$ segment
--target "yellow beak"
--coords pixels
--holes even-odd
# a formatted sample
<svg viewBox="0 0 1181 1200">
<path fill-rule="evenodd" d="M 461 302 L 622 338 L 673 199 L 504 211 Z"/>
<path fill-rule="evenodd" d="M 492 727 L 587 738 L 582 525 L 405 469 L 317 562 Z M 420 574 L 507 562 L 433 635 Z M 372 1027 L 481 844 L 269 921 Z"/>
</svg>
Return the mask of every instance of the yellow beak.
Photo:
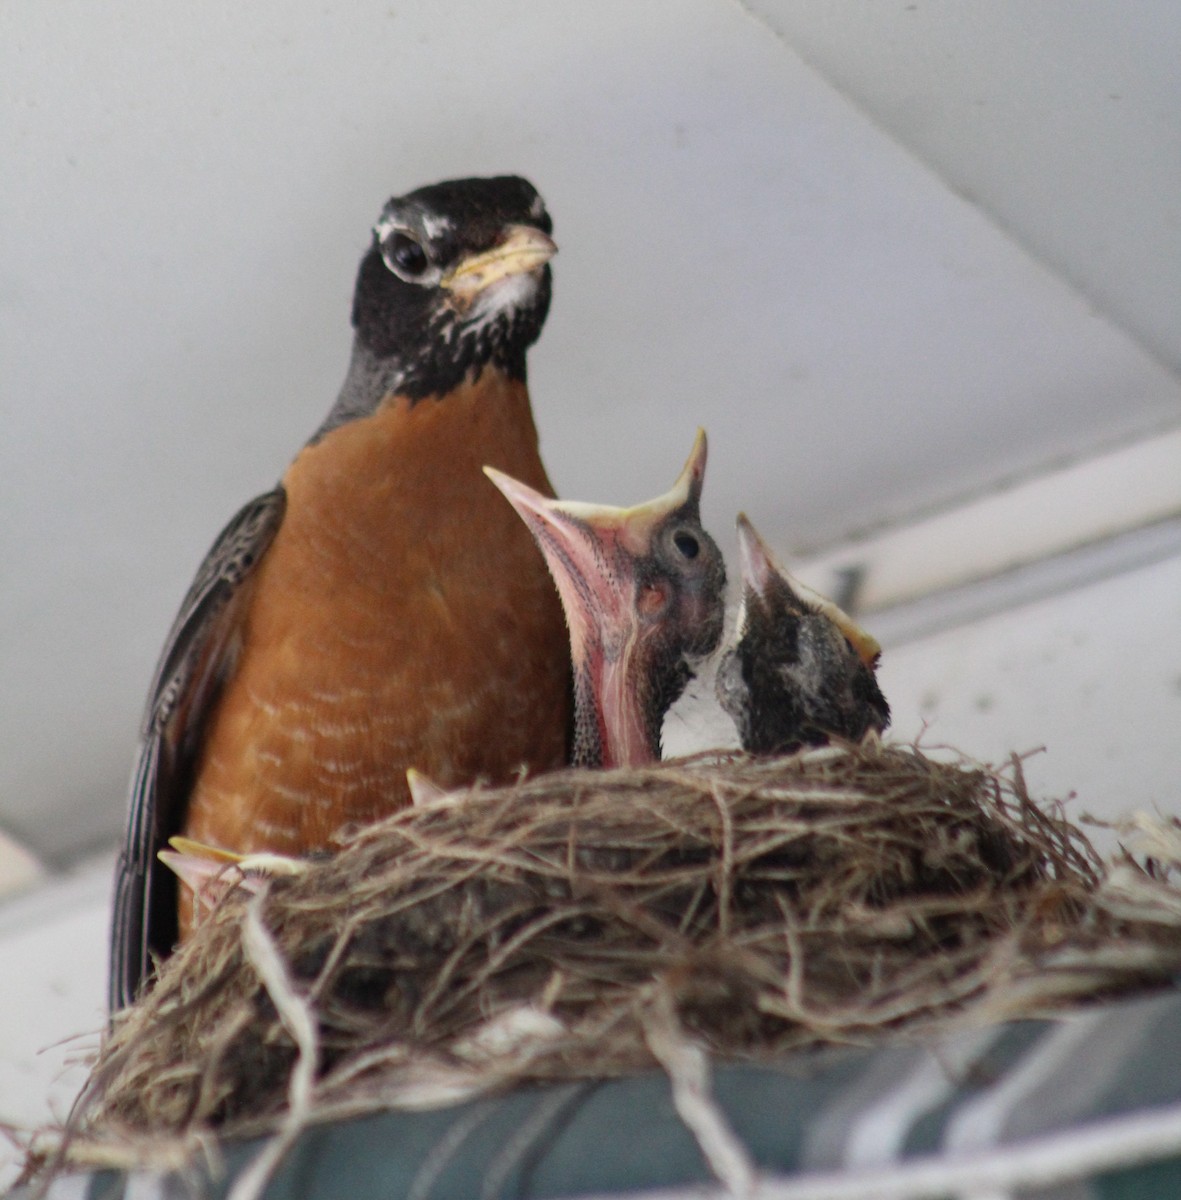
<svg viewBox="0 0 1181 1200">
<path fill-rule="evenodd" d="M 462 260 L 440 280 L 440 285 L 462 298 L 471 299 L 491 285 L 509 276 L 526 273 L 544 266 L 557 251 L 557 245 L 548 235 L 534 226 L 522 225 L 506 226 L 504 238 L 491 249 L 468 257 Z"/>
</svg>

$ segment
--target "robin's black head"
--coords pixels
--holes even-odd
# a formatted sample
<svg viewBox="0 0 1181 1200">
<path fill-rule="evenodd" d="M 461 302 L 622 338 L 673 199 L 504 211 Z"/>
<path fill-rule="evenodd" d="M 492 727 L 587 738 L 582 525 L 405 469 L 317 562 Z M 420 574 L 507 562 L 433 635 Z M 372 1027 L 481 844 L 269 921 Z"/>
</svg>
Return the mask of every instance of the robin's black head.
<svg viewBox="0 0 1181 1200">
<path fill-rule="evenodd" d="M 880 732 L 889 724 L 889 707 L 877 683 L 875 672 L 880 653 L 879 645 L 835 605 L 805 588 L 781 570 L 744 515 L 738 519 L 743 577 L 743 591 L 735 642 L 723 657 L 717 676 L 718 699 L 737 726 L 744 749 L 759 754 L 789 753 L 806 745 L 824 745 L 833 735 L 859 741 L 870 729 Z"/>
<path fill-rule="evenodd" d="M 538 337 L 550 303 L 551 275 L 548 262 L 557 249 L 550 237 L 553 225 L 538 192 L 522 177 L 458 179 L 425 187 L 388 201 L 374 227 L 371 244 L 359 267 L 352 317 L 358 343 L 397 385 L 392 389 L 413 399 L 447 392 L 465 377 L 493 363 L 514 377 L 524 377 L 526 350 Z"/>
<path fill-rule="evenodd" d="M 706 455 L 705 435 L 701 432 L 677 483 L 666 495 L 630 509 L 553 500 L 498 472 L 484 468 L 525 520 L 543 552 L 559 590 L 569 626 L 575 678 L 576 720 L 574 762 L 588 766 L 639 765 L 659 759 L 662 718 L 693 676 L 695 664 L 716 649 L 723 630 L 725 579 L 724 558 L 700 521 L 699 507 Z"/>
</svg>

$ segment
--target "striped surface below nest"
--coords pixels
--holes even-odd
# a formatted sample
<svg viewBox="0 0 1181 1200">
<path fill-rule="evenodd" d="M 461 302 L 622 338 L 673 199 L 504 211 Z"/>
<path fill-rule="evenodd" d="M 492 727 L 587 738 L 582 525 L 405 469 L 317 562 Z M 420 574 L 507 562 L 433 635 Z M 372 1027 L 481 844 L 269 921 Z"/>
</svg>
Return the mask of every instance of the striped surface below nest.
<svg viewBox="0 0 1181 1200">
<path fill-rule="evenodd" d="M 1033 1016 L 1070 1001 L 1162 981 L 1181 965 L 1181 903 L 1168 882 L 1124 860 L 1122 882 L 1113 893 L 1088 840 L 1062 817 L 1044 812 L 1028 800 L 1017 759 L 1004 773 L 947 763 L 871 740 L 861 747 L 832 747 L 778 760 L 710 756 L 612 772 L 569 771 L 429 802 L 350 836 L 337 854 L 292 877 L 275 878 L 254 898 L 236 889 L 166 964 L 152 992 L 119 1019 L 96 1064 L 75 1135 L 92 1146 L 129 1137 L 182 1135 L 210 1127 L 239 1134 L 274 1127 L 295 1084 L 320 1116 L 443 1103 L 512 1081 L 614 1075 L 652 1065 L 660 1051 L 653 1031 L 671 1025 L 720 1058 L 766 1058 L 811 1045 L 868 1041 L 886 1032 L 929 1033 L 933 1021 Z"/>
</svg>

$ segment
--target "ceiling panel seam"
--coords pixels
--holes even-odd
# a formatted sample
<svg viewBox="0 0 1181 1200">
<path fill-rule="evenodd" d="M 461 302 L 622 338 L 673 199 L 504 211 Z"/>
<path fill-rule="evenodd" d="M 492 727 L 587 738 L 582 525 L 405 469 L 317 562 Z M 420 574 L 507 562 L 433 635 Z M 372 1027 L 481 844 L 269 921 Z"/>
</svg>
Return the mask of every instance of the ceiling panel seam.
<svg viewBox="0 0 1181 1200">
<path fill-rule="evenodd" d="M 995 210 L 959 186 L 915 147 L 883 124 L 873 110 L 861 101 L 782 31 L 778 29 L 746 0 L 729 0 L 745 17 L 758 26 L 786 52 L 792 55 L 836 94 L 881 135 L 890 141 L 950 193 L 975 210 L 981 217 L 1024 255 L 1080 299 L 1092 313 L 1126 338 L 1142 354 L 1181 384 L 1181 369 L 1167 357 L 1163 355 L 1097 296 L 1065 266 L 1047 257 L 1033 246 Z"/>
</svg>

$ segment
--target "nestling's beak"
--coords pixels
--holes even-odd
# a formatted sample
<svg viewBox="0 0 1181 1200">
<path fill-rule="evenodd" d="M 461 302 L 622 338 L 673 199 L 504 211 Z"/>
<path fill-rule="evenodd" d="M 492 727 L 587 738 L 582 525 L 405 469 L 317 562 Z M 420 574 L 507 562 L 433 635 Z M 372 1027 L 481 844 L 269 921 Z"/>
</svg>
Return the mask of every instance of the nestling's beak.
<svg viewBox="0 0 1181 1200">
<path fill-rule="evenodd" d="M 586 652 L 588 633 L 597 627 L 617 627 L 630 618 L 634 602 L 635 562 L 651 554 L 654 536 L 662 524 L 678 513 L 697 518 L 707 456 L 707 442 L 705 432 L 699 429 L 691 453 L 673 487 L 660 497 L 628 508 L 549 498 L 492 467 L 483 467 L 486 474 L 518 512 L 542 548 L 566 610 L 575 662 Z"/>
<path fill-rule="evenodd" d="M 837 605 L 797 580 L 778 564 L 767 546 L 744 513 L 739 513 L 737 521 L 743 590 L 763 599 L 774 580 L 778 579 L 796 599 L 801 613 L 809 610 L 818 611 L 828 617 L 852 646 L 867 668 L 872 670 L 880 660 L 881 648 L 877 640 L 859 626 Z"/>
<path fill-rule="evenodd" d="M 169 867 L 194 894 L 206 900 L 217 900 L 237 885 L 249 892 L 257 892 L 265 878 L 278 875 L 296 875 L 306 869 L 307 861 L 289 856 L 265 852 L 243 855 L 181 836 L 169 838 L 169 849 L 161 849 L 157 854 L 158 859 Z"/>
<path fill-rule="evenodd" d="M 490 467 L 484 470 L 526 523 L 542 551 L 561 598 L 569 630 L 576 691 L 575 761 L 585 765 L 640 765 L 660 758 L 660 720 L 693 674 L 687 659 L 711 652 L 721 634 L 724 573 L 720 552 L 698 521 L 707 447 L 704 433 L 699 431 L 689 458 L 672 489 L 656 499 L 628 508 L 554 500 Z"/>
<path fill-rule="evenodd" d="M 593 530 L 603 545 L 617 544 L 634 557 L 641 557 L 651 552 L 653 536 L 662 523 L 678 512 L 694 518 L 698 516 L 708 450 L 705 432 L 699 428 L 691 453 L 672 488 L 662 496 L 635 506 L 623 508 L 572 501 L 545 501 L 551 512 L 562 518 L 567 529 L 581 525 Z"/>
<path fill-rule="evenodd" d="M 510 225 L 505 228 L 503 240 L 490 249 L 464 258 L 440 280 L 440 285 L 463 299 L 471 299 L 491 285 L 507 277 L 533 271 L 545 265 L 558 250 L 556 243 L 542 230 L 530 225 Z"/>
</svg>

